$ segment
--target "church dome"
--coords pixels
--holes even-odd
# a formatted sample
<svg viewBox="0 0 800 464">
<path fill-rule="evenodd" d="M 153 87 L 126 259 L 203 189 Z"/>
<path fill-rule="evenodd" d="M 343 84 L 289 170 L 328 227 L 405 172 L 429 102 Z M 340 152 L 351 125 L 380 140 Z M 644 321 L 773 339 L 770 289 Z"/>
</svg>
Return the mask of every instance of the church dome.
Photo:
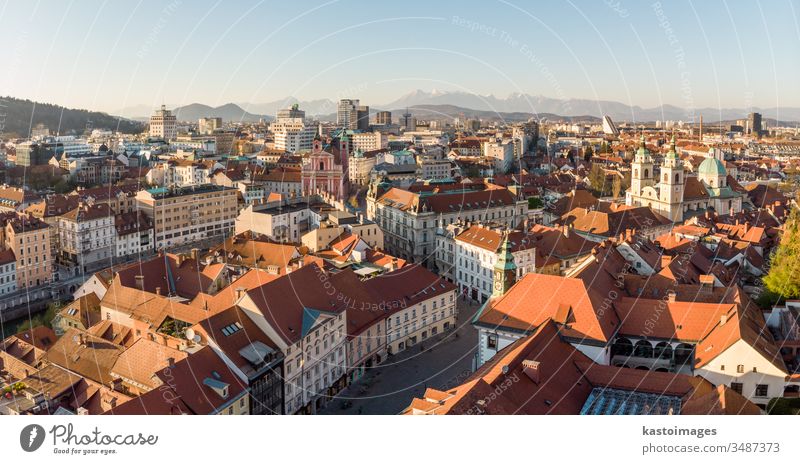
<svg viewBox="0 0 800 464">
<path fill-rule="evenodd" d="M 704 177 L 708 177 L 727 176 L 727 172 L 725 167 L 723 163 L 716 158 L 708 157 L 701 163 L 698 169 L 698 174 Z"/>
</svg>

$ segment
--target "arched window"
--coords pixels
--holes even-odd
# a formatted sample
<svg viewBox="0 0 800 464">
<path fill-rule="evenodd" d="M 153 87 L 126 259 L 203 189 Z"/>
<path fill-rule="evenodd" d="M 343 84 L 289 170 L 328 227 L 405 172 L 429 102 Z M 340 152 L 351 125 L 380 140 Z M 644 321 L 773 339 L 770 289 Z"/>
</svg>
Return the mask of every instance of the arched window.
<svg viewBox="0 0 800 464">
<path fill-rule="evenodd" d="M 634 177 L 638 177 L 638 169 L 634 169 Z"/>
<path fill-rule="evenodd" d="M 324 170 L 324 164 L 325 163 L 321 162 L 319 164 L 319 170 Z"/>
<path fill-rule="evenodd" d="M 675 175 L 675 183 L 680 183 L 680 175 L 681 174 L 677 173 Z"/>
<path fill-rule="evenodd" d="M 656 345 L 654 352 L 656 358 L 665 359 L 671 359 L 673 351 L 671 345 L 666 342 L 661 342 Z"/>
<path fill-rule="evenodd" d="M 666 172 L 664 175 L 664 181 L 665 183 L 668 182 L 669 178 L 668 179 L 668 175 Z"/>
<path fill-rule="evenodd" d="M 649 171 L 650 170 L 646 169 L 644 171 L 644 178 L 649 178 Z"/>
<path fill-rule="evenodd" d="M 630 356 L 633 351 L 633 343 L 628 339 L 623 337 L 617 339 L 612 346 L 612 357 L 617 355 L 622 356 Z"/>
<path fill-rule="evenodd" d="M 634 346 L 634 356 L 638 357 L 649 358 L 653 358 L 653 346 L 648 341 L 644 340 L 639 340 Z"/>
<path fill-rule="evenodd" d="M 691 364 L 691 360 L 693 356 L 694 347 L 689 344 L 681 343 L 676 347 L 674 351 L 674 356 L 675 362 L 678 366 L 685 364 Z"/>
</svg>

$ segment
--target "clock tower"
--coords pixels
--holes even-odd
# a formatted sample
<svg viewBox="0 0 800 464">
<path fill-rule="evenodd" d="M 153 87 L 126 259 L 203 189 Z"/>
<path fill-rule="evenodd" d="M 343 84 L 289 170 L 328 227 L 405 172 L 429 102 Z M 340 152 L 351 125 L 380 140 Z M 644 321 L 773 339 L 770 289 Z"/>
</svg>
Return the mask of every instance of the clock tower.
<svg viewBox="0 0 800 464">
<path fill-rule="evenodd" d="M 498 259 L 494 266 L 493 283 L 493 290 L 492 297 L 498 297 L 504 295 L 516 281 L 517 268 L 511 250 L 511 246 L 508 237 L 508 231 L 504 235 L 503 241 L 498 252 Z"/>
</svg>

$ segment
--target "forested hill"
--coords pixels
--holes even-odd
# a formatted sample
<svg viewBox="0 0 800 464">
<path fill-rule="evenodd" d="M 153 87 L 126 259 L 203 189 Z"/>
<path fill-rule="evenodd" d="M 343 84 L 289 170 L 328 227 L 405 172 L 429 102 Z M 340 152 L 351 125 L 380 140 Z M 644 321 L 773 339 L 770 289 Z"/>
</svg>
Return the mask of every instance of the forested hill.
<svg viewBox="0 0 800 464">
<path fill-rule="evenodd" d="M 27 137 L 32 127 L 42 124 L 50 129 L 51 134 L 68 135 L 81 135 L 88 129 L 102 129 L 117 130 L 127 133 L 134 133 L 142 131 L 144 127 L 142 123 L 117 117 L 104 113 L 78 109 L 71 109 L 56 105 L 36 102 L 9 97 L 0 97 L 0 132 L 5 136 L 15 135 L 21 137 Z"/>
</svg>

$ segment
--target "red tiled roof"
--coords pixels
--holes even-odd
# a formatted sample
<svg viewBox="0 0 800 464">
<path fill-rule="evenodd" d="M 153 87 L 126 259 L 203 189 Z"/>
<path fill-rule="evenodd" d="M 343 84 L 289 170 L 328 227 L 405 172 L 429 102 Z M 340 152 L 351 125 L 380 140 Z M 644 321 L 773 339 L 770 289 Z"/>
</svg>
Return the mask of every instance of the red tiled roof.
<svg viewBox="0 0 800 464">
<path fill-rule="evenodd" d="M 577 339 L 592 339 L 605 342 L 611 338 L 617 324 L 616 318 L 612 311 L 602 307 L 604 296 L 580 279 L 540 274 L 528 273 L 503 296 L 490 301 L 476 318 L 476 323 L 485 327 L 495 327 L 524 332 L 531 332 L 550 318 L 562 325 L 562 334 Z"/>
</svg>

